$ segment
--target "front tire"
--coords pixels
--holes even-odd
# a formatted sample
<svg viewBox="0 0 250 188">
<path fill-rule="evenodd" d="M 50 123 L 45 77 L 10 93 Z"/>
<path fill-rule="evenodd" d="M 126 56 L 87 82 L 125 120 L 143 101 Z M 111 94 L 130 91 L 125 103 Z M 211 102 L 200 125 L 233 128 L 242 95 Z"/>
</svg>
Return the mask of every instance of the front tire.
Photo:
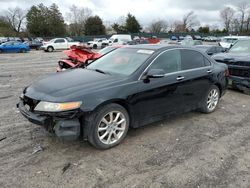
<svg viewBox="0 0 250 188">
<path fill-rule="evenodd" d="M 86 122 L 85 125 L 87 129 L 83 129 L 85 130 L 89 130 L 88 133 L 87 137 L 89 142 L 95 147 L 99 149 L 107 149 L 115 146 L 119 144 L 125 137 L 127 133 L 129 126 L 129 117 L 128 113 L 125 108 L 117 104 L 109 104 L 98 109 L 92 113 Z"/>
<path fill-rule="evenodd" d="M 25 49 L 20 49 L 20 53 L 25 53 Z"/>
<path fill-rule="evenodd" d="M 54 48 L 53 50 L 53 47 L 49 46 L 47 49 L 48 52 L 53 52 Z"/>
<path fill-rule="evenodd" d="M 214 112 L 218 105 L 220 97 L 220 92 L 219 88 L 215 85 L 214 85 L 212 86 L 211 86 L 204 99 L 202 103 L 202 105 L 200 109 L 201 112 L 206 113 L 210 113 Z"/>
</svg>

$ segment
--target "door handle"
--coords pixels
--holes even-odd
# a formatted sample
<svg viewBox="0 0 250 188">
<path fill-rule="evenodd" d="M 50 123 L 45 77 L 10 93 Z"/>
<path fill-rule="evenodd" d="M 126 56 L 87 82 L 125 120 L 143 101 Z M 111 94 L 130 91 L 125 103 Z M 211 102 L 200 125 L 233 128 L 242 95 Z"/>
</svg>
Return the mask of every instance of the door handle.
<svg viewBox="0 0 250 188">
<path fill-rule="evenodd" d="M 209 74 L 213 72 L 212 70 L 207 70 L 207 74 L 208 72 Z"/>
<path fill-rule="evenodd" d="M 179 76 L 175 79 L 178 81 L 180 81 L 184 79 L 186 77 L 180 76 Z"/>
</svg>

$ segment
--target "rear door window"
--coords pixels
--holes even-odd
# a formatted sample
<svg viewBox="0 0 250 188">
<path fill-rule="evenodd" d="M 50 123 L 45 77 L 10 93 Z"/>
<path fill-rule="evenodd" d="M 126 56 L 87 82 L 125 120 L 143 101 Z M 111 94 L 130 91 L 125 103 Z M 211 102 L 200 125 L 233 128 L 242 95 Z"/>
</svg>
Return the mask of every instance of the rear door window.
<svg viewBox="0 0 250 188">
<path fill-rule="evenodd" d="M 63 39 L 58 39 L 54 42 L 57 43 L 64 43 L 66 41 Z"/>
<path fill-rule="evenodd" d="M 183 49 L 185 50 L 181 50 L 181 68 L 182 70 L 186 70 L 198 68 L 203 67 L 205 66 L 204 57 L 201 53 L 193 50 L 189 50 Z"/>
</svg>

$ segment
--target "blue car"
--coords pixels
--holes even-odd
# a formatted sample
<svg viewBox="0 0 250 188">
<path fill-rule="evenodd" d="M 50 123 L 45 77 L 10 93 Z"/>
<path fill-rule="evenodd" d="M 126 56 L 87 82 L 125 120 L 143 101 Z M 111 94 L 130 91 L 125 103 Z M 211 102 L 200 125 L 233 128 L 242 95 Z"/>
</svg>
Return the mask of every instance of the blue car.
<svg viewBox="0 0 250 188">
<path fill-rule="evenodd" d="M 22 53 L 30 51 L 29 45 L 28 47 L 27 45 L 17 41 L 9 41 L 11 42 L 6 42 L 0 45 L 0 53 L 7 52 L 13 52 L 18 53 L 18 52 Z"/>
</svg>

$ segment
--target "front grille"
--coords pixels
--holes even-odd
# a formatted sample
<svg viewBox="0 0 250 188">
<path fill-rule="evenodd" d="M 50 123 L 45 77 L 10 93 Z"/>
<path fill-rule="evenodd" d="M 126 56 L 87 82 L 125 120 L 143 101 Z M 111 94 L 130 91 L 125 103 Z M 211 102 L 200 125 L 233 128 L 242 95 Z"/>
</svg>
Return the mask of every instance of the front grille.
<svg viewBox="0 0 250 188">
<path fill-rule="evenodd" d="M 235 76 L 243 77 L 250 78 L 250 70 L 239 69 L 235 68 L 229 68 L 229 71 L 230 75 Z"/>
<path fill-rule="evenodd" d="M 242 61 L 238 61 L 222 60 L 215 60 L 220 63 L 224 63 L 228 65 L 230 75 L 235 76 L 250 78 L 250 62 Z"/>
<path fill-rule="evenodd" d="M 29 111 L 34 112 L 34 110 L 36 106 L 39 102 L 38 100 L 32 99 L 24 95 L 23 100 L 25 106 L 29 105 L 28 106 L 29 108 L 28 109 Z"/>
</svg>

